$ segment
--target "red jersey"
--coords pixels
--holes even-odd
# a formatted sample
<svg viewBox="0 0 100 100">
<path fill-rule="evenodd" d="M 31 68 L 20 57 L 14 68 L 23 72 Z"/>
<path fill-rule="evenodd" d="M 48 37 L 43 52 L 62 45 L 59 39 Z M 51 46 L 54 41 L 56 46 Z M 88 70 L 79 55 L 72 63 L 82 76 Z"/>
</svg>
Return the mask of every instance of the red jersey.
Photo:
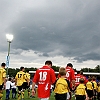
<svg viewBox="0 0 100 100">
<path fill-rule="evenodd" d="M 43 66 L 43 67 L 37 70 L 33 79 L 33 83 L 34 82 L 38 84 L 38 97 L 41 98 L 46 98 L 50 97 L 50 90 L 51 84 L 53 84 L 55 82 L 56 78 L 54 70 L 48 66 Z"/>
<path fill-rule="evenodd" d="M 75 77 L 75 84 L 76 86 L 79 85 L 80 82 L 79 81 L 82 76 L 79 74 L 78 73 Z"/>
<path fill-rule="evenodd" d="M 74 68 L 68 67 L 66 67 L 66 72 L 67 70 L 66 76 L 69 81 L 72 82 L 72 80 L 75 80 L 75 73 L 73 69 Z"/>
<path fill-rule="evenodd" d="M 84 83 L 85 85 L 88 81 L 85 76 L 81 75 L 82 76 L 80 77 L 84 79 Z"/>
</svg>

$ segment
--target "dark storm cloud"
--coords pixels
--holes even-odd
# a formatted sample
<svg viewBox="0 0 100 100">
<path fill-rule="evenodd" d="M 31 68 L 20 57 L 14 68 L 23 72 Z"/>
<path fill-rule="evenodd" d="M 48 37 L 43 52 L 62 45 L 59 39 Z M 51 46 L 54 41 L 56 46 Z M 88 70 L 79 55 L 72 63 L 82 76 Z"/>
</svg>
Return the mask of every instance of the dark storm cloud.
<svg viewBox="0 0 100 100">
<path fill-rule="evenodd" d="M 100 43 L 100 28 L 99 30 L 100 24 L 100 17 L 99 19 L 100 13 L 100 5 L 99 7 L 100 1 L 89 0 L 82 1 L 84 0 L 78 0 L 77 2 L 72 0 L 68 1 L 69 0 L 55 0 L 47 1 L 43 0 L 46 2 L 41 6 L 36 8 L 31 8 L 23 10 L 20 11 L 19 14 L 18 18 L 14 21 L 10 25 L 6 30 L 7 31 L 14 33 L 14 38 L 15 36 L 12 46 L 15 49 L 29 50 L 33 50 L 37 52 L 41 52 L 42 54 L 42 56 L 46 56 L 46 57 L 50 56 L 49 53 L 55 51 L 55 50 L 59 50 L 61 52 L 57 54 L 59 55 L 62 55 L 66 57 L 74 57 L 75 59 L 76 60 L 80 62 L 88 60 L 100 60 L 100 55 L 98 55 L 97 50 L 99 49 Z"/>
<path fill-rule="evenodd" d="M 83 55 L 79 56 L 75 58 L 73 58 L 79 62 L 90 60 L 96 60 L 94 61 L 99 60 L 100 60 L 100 54 L 91 52 L 92 53 L 90 53 Z"/>
</svg>

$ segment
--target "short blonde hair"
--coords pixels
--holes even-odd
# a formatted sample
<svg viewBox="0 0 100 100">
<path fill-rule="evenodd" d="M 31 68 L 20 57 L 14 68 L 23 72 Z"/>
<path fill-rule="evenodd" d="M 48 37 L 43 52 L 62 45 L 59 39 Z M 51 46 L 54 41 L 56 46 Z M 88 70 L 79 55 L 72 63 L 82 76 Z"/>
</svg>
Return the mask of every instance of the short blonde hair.
<svg viewBox="0 0 100 100">
<path fill-rule="evenodd" d="M 66 75 L 66 69 L 64 67 L 60 67 L 62 68 L 59 68 L 59 73 L 61 76 Z"/>
<path fill-rule="evenodd" d="M 82 83 L 84 83 L 85 79 L 84 81 L 84 78 L 80 78 L 79 82 Z"/>
</svg>

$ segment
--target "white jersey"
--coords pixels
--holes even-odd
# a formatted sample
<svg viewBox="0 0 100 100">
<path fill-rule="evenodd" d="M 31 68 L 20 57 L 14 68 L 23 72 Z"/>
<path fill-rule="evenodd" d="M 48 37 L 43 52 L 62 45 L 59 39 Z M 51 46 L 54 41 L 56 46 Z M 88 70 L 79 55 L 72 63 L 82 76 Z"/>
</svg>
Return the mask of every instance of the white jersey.
<svg viewBox="0 0 100 100">
<path fill-rule="evenodd" d="M 7 81 L 6 84 L 6 89 L 11 89 L 11 86 L 12 82 L 11 81 Z"/>
<path fill-rule="evenodd" d="M 13 83 L 11 83 L 12 88 L 13 88 L 17 89 L 16 88 L 15 82 Z"/>
</svg>

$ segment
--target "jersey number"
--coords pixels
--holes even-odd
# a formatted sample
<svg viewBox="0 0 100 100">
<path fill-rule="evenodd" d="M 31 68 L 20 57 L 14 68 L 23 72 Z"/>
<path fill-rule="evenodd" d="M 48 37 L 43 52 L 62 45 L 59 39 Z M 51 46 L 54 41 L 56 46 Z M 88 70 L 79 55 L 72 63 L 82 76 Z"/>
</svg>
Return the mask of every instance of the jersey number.
<svg viewBox="0 0 100 100">
<path fill-rule="evenodd" d="M 75 78 L 77 83 L 78 81 L 79 83 L 80 78 Z"/>
<path fill-rule="evenodd" d="M 18 74 L 18 78 L 21 78 L 22 74 Z"/>
<path fill-rule="evenodd" d="M 47 72 L 42 72 L 38 73 L 40 74 L 40 81 L 45 81 L 47 77 Z"/>
<path fill-rule="evenodd" d="M 67 79 L 70 75 L 70 71 L 67 71 L 66 74 Z"/>
</svg>

